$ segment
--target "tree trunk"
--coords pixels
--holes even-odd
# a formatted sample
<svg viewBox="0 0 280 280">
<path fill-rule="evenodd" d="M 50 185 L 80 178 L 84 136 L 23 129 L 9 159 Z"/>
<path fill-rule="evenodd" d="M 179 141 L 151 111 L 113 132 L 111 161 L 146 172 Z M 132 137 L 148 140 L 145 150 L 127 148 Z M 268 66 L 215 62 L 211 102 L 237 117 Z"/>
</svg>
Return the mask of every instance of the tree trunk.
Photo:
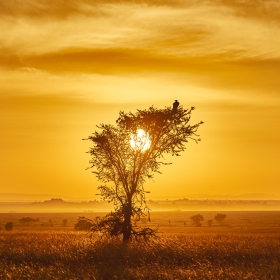
<svg viewBox="0 0 280 280">
<path fill-rule="evenodd" d="M 130 202 L 125 206 L 124 211 L 124 221 L 122 226 L 123 236 L 123 243 L 125 243 L 129 241 L 130 240 L 131 232 L 131 225 L 132 207 L 132 203 Z"/>
</svg>

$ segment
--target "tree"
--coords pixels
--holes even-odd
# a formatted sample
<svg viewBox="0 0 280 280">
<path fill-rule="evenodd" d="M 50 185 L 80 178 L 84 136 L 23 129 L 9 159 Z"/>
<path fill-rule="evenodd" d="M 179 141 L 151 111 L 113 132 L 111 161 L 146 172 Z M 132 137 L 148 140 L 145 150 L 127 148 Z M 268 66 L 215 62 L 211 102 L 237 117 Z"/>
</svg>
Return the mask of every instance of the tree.
<svg viewBox="0 0 280 280">
<path fill-rule="evenodd" d="M 28 225 L 32 222 L 39 222 L 39 221 L 38 217 L 37 219 L 34 219 L 30 217 L 24 217 L 20 219 L 19 220 L 20 223 L 25 223 L 27 227 L 28 226 L 30 226 Z"/>
<path fill-rule="evenodd" d="M 207 222 L 208 226 L 211 227 L 213 222 L 212 218 L 211 220 L 210 218 Z"/>
<path fill-rule="evenodd" d="M 194 226 L 199 227 L 203 224 L 200 223 L 204 220 L 204 217 L 200 214 L 196 214 L 198 215 L 194 215 L 189 218 L 191 219 Z"/>
<path fill-rule="evenodd" d="M 146 110 L 139 110 L 135 113 L 125 113 L 121 111 L 115 125 L 100 124 L 98 127 L 99 131 L 95 131 L 91 136 L 83 140 L 89 140 L 93 142 L 93 147 L 90 148 L 89 153 L 91 155 L 90 168 L 94 169 L 93 173 L 96 175 L 97 179 L 103 183 L 98 189 L 102 198 L 109 202 L 113 202 L 115 211 L 102 218 L 98 217 L 93 222 L 93 230 L 98 231 L 111 236 L 117 236 L 122 235 L 124 242 L 130 241 L 131 236 L 142 236 L 146 237 L 156 232 L 149 228 L 141 228 L 137 226 L 137 222 L 146 215 L 150 219 L 148 206 L 146 206 L 144 184 L 147 179 L 152 179 L 155 173 L 160 173 L 159 169 L 163 165 L 172 164 L 163 161 L 164 155 L 169 154 L 173 156 L 179 156 L 185 149 L 185 145 L 190 138 L 197 143 L 200 139 L 196 133 L 199 127 L 203 122 L 191 125 L 189 123 L 194 106 L 185 111 L 182 106 L 168 107 L 164 109 L 156 109 L 153 106 Z M 106 186 L 110 182 L 114 184 L 111 186 Z"/>
<path fill-rule="evenodd" d="M 74 225 L 75 230 L 90 230 L 92 226 L 92 222 L 90 220 L 83 217 L 80 217 L 78 221 L 75 225 L 75 227 Z"/>
<path fill-rule="evenodd" d="M 226 214 L 218 214 L 214 217 L 216 221 L 220 223 L 224 222 L 227 216 Z"/>
<path fill-rule="evenodd" d="M 9 222 L 5 224 L 5 229 L 8 231 L 12 231 L 13 229 L 13 222 Z"/>
</svg>

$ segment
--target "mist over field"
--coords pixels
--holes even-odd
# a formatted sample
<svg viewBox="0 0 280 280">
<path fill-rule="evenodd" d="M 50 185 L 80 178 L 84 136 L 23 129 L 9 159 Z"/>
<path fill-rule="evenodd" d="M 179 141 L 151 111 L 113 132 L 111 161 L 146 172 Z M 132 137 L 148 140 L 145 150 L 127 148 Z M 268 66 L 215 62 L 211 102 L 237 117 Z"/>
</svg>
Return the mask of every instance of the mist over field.
<svg viewBox="0 0 280 280">
<path fill-rule="evenodd" d="M 219 210 L 232 211 L 263 211 L 280 210 L 280 200 L 206 200 L 197 200 L 182 199 L 178 200 L 148 200 L 147 204 L 151 211 L 215 211 Z M 103 201 L 96 200 L 80 202 L 71 202 L 65 201 L 59 198 L 53 198 L 49 200 L 30 202 L 0 202 L 0 213 L 7 213 L 9 212 L 14 213 L 59 212 L 108 212 L 113 210 L 113 205 Z"/>
</svg>

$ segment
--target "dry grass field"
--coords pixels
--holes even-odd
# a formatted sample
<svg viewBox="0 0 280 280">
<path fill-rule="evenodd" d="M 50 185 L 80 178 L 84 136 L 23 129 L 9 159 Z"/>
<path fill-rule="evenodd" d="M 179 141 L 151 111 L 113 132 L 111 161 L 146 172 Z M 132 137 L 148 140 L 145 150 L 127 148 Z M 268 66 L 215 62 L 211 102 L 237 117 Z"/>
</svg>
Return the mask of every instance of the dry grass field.
<svg viewBox="0 0 280 280">
<path fill-rule="evenodd" d="M 127 246 L 123 246 L 119 240 L 104 240 L 95 235 L 90 237 L 88 233 L 73 231 L 74 225 L 77 221 L 78 216 L 85 216 L 91 219 L 99 213 L 50 213 L 44 214 L 40 213 L 28 214 L 6 213 L 0 214 L 1 229 L 0 234 L 0 279 L 94 279 L 98 280 L 121 279 L 166 279 L 170 280 L 181 279 L 279 279 L 280 271 L 280 212 L 222 212 L 228 216 L 223 224 L 214 221 L 214 217 L 218 212 L 158 212 L 152 214 L 152 223 L 142 222 L 152 227 L 160 225 L 160 233 L 158 237 L 147 241 L 132 242 Z M 198 213 L 205 217 L 201 227 L 194 227 L 189 217 Z M 18 220 L 23 217 L 39 218 L 40 221 L 28 226 L 20 224 Z M 4 224 L 9 221 L 14 223 L 13 232 L 4 230 Z M 212 227 L 208 227 L 207 223 L 208 219 L 213 219 Z M 63 219 L 67 219 L 68 223 L 65 227 L 61 226 Z"/>
</svg>

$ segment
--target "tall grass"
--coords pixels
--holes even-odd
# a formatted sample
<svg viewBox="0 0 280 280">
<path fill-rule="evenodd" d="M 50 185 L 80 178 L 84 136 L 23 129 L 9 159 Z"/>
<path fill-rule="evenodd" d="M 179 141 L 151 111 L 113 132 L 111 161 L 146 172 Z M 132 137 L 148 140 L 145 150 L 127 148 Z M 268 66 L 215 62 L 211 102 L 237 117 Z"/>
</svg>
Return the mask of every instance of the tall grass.
<svg viewBox="0 0 280 280">
<path fill-rule="evenodd" d="M 279 279 L 280 271 L 280 235 L 264 235 L 258 234 L 250 235 L 224 234 L 220 235 L 214 234 L 197 234 L 160 236 L 147 242 L 142 241 L 138 242 L 134 241 L 127 246 L 123 246 L 120 240 L 101 240 L 97 237 L 89 237 L 86 233 L 76 232 L 16 232 L 0 232 L 0 279 L 94 279 L 98 280 L 123 279 L 166 279 L 170 280 L 181 279 Z"/>
</svg>

